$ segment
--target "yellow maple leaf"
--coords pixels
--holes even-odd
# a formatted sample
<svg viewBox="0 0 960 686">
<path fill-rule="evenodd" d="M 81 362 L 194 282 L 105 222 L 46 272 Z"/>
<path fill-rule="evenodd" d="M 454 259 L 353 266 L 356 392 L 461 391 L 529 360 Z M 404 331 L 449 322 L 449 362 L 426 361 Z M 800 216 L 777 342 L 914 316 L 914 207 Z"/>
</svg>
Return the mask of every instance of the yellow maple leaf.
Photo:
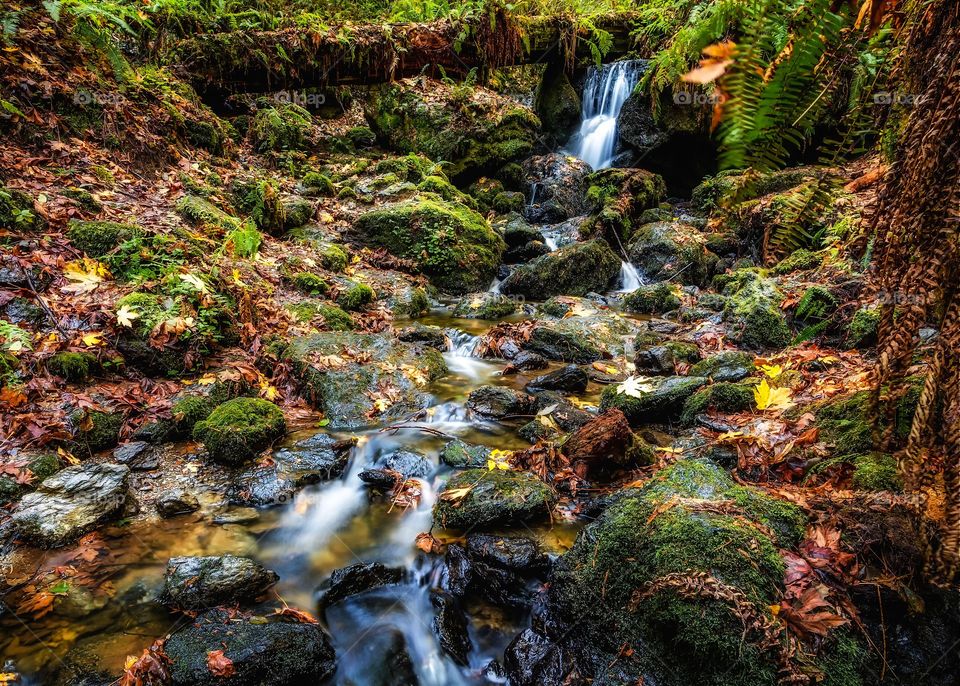
<svg viewBox="0 0 960 686">
<path fill-rule="evenodd" d="M 65 265 L 63 274 L 69 280 L 74 282 L 60 289 L 65 292 L 81 294 L 90 292 L 96 289 L 110 273 L 105 266 L 95 260 L 85 259 L 81 262 L 70 262 Z"/>
<path fill-rule="evenodd" d="M 783 372 L 783 367 L 780 365 L 760 365 L 760 369 L 761 369 L 765 376 L 772 380 L 776 380 Z"/>
<path fill-rule="evenodd" d="M 116 317 L 119 324 L 132 329 L 133 320 L 141 316 L 141 313 L 136 309 L 124 304 L 117 312 Z"/>
<path fill-rule="evenodd" d="M 754 396 L 757 407 L 760 411 L 771 409 L 784 409 L 789 407 L 793 404 L 791 400 L 791 392 L 789 388 L 777 388 L 771 387 L 764 378 L 754 389 Z"/>
<path fill-rule="evenodd" d="M 279 396 L 279 392 L 276 387 L 273 386 L 263 381 L 260 385 L 260 391 L 259 395 L 264 398 L 271 401 L 275 400 Z"/>
<path fill-rule="evenodd" d="M 465 486 L 465 487 L 450 489 L 443 492 L 439 496 L 440 499 L 445 501 L 456 502 L 461 500 L 466 497 L 468 493 L 472 490 L 473 486 Z"/>
<path fill-rule="evenodd" d="M 104 345 L 103 336 L 102 332 L 92 332 L 87 334 L 82 337 L 82 341 L 86 346 L 91 347 L 102 345 Z"/>
<path fill-rule="evenodd" d="M 65 450 L 61 447 L 57 447 L 57 452 L 58 456 L 62 458 L 67 464 L 74 465 L 79 465 L 81 461 L 71 453 Z"/>
<path fill-rule="evenodd" d="M 232 276 L 235 283 L 239 286 L 245 288 L 247 287 L 247 284 L 242 280 L 240 271 L 237 269 L 233 269 Z"/>
</svg>

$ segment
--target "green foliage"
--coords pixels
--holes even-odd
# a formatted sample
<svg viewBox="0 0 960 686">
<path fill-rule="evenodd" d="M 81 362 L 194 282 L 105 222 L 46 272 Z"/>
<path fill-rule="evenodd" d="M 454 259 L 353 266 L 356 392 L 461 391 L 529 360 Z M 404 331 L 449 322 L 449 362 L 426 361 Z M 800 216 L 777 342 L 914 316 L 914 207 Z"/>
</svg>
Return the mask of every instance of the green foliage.
<svg viewBox="0 0 960 686">
<path fill-rule="evenodd" d="M 700 390 L 688 399 L 684 405 L 681 422 L 688 425 L 693 423 L 697 415 L 705 412 L 711 407 L 721 412 L 730 413 L 745 411 L 751 409 L 755 403 L 752 385 L 723 382 L 719 382 Z"/>
<path fill-rule="evenodd" d="M 13 323 L 0 319 L 0 350 L 7 352 L 17 352 L 25 350 L 32 350 L 31 342 L 32 338 L 30 332 L 25 330 Z"/>
<path fill-rule="evenodd" d="M 309 272 L 302 272 L 293 276 L 292 281 L 295 288 L 305 293 L 313 295 L 320 295 L 324 294 L 329 290 L 329 286 L 323 278 L 316 274 Z"/>
<path fill-rule="evenodd" d="M 237 257 L 250 258 L 257 254 L 262 241 L 262 237 L 256 226 L 246 221 L 244 224 L 228 233 L 225 240 L 225 245 L 229 247 Z"/>
<path fill-rule="evenodd" d="M 681 302 L 674 289 L 670 284 L 662 282 L 654 285 L 644 285 L 624 297 L 623 305 L 626 310 L 642 314 L 661 314 L 680 307 Z"/>
<path fill-rule="evenodd" d="M 74 441 L 89 454 L 92 454 L 111 447 L 117 444 L 124 419 L 120 412 L 76 410 L 70 417 L 74 428 Z"/>
<path fill-rule="evenodd" d="M 276 105 L 258 110 L 250 125 L 249 134 L 252 143 L 258 152 L 298 150 L 302 149 L 308 138 L 312 127 L 312 117 L 309 111 L 298 105 L 290 103 L 280 103 Z"/>
<path fill-rule="evenodd" d="M 87 221 L 71 220 L 67 234 L 73 244 L 89 256 L 100 258 L 116 248 L 122 243 L 143 234 L 142 229 L 134 225 L 103 221 Z"/>
<path fill-rule="evenodd" d="M 50 372 L 71 382 L 77 383 L 85 381 L 90 377 L 92 370 L 97 366 L 97 360 L 94 355 L 84 352 L 58 352 L 47 361 L 47 368 Z"/>
</svg>

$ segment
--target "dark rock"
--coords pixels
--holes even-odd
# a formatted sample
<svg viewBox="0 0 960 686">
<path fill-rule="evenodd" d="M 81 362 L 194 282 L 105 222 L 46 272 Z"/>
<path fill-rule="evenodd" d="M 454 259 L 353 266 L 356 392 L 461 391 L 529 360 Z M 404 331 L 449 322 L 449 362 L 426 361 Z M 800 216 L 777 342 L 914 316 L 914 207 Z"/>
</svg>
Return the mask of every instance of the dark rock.
<svg viewBox="0 0 960 686">
<path fill-rule="evenodd" d="M 120 514 L 127 504 L 128 492 L 127 480 L 130 470 L 124 465 L 109 463 L 93 464 L 89 463 L 66 468 L 43 481 L 35 492 L 25 495 L 11 517 L 17 531 L 22 537 L 44 546 L 60 546 L 88 532 L 100 524 Z"/>
<path fill-rule="evenodd" d="M 171 660 L 171 675 L 174 686 L 297 686 L 320 683 L 332 675 L 336 667 L 334 651 L 326 634 L 317 624 L 282 622 L 255 623 L 248 619 L 236 619 L 224 612 L 215 610 L 200 616 L 197 620 L 171 636 L 165 644 L 164 651 Z M 208 653 L 220 649 L 233 664 L 234 672 L 230 677 L 214 676 L 208 666 Z"/>
<path fill-rule="evenodd" d="M 508 387 L 496 386 L 483 386 L 476 389 L 469 394 L 466 407 L 477 414 L 485 417 L 500 418 L 511 416 L 532 414 L 535 403 L 534 397 Z"/>
<path fill-rule="evenodd" d="M 357 477 L 368 486 L 374 490 L 382 493 L 394 491 L 398 484 L 398 474 L 384 469 L 370 469 L 361 471 Z"/>
<path fill-rule="evenodd" d="M 472 559 L 530 576 L 541 574 L 548 569 L 549 561 L 535 540 L 522 537 L 509 537 L 491 534 L 476 533 L 467 537 L 466 550 Z"/>
<path fill-rule="evenodd" d="M 299 486 L 321 482 L 341 477 L 348 463 L 351 449 L 356 444 L 354 440 L 339 440 L 325 433 L 319 433 L 289 447 L 276 451 L 273 456 L 279 476 Z"/>
<path fill-rule="evenodd" d="M 417 323 L 410 326 L 405 327 L 399 330 L 397 336 L 399 341 L 411 343 L 423 343 L 442 352 L 446 351 L 450 345 L 447 337 L 443 330 L 437 327 Z"/>
<path fill-rule="evenodd" d="M 546 68 L 535 93 L 534 108 L 543 125 L 543 130 L 561 143 L 581 119 L 581 105 L 580 98 L 570 81 L 565 69 L 558 63 L 551 62 Z"/>
<path fill-rule="evenodd" d="M 527 262 L 547 254 L 551 252 L 549 247 L 543 242 L 542 237 L 535 240 L 531 241 L 521 246 L 513 248 L 509 248 L 504 254 L 503 259 L 506 264 L 518 264 Z"/>
<path fill-rule="evenodd" d="M 677 222 L 655 222 L 639 227 L 627 247 L 631 260 L 647 278 L 659 281 L 672 280 L 683 284 L 704 286 L 709 282 L 717 257 L 706 249 L 703 234 L 693 227 Z"/>
<path fill-rule="evenodd" d="M 429 476 L 433 471 L 433 465 L 425 455 L 414 451 L 404 450 L 398 450 L 382 457 L 376 462 L 377 467 L 394 471 L 402 474 L 405 478 Z"/>
<path fill-rule="evenodd" d="M 755 370 L 754 360 L 753 356 L 747 353 L 736 351 L 724 351 L 714 355 L 695 364 L 689 369 L 689 374 L 695 376 L 702 376 L 710 378 L 715 382 L 737 382 L 753 374 Z"/>
<path fill-rule="evenodd" d="M 200 506 L 198 499 L 193 494 L 181 489 L 174 489 L 169 491 L 162 493 L 157 500 L 155 506 L 161 517 L 168 518 L 197 511 Z"/>
<path fill-rule="evenodd" d="M 586 200 L 586 179 L 592 170 L 589 165 L 578 159 L 558 153 L 527 158 L 522 165 L 528 185 L 530 203 L 525 209 L 525 215 L 528 220 L 537 223 L 554 223 L 561 222 L 569 218 L 585 214 L 588 208 Z"/>
<path fill-rule="evenodd" d="M 522 607 L 531 605 L 536 592 L 536 586 L 532 581 L 532 575 L 526 575 L 519 570 L 496 565 L 474 556 L 461 545 L 453 544 L 448 546 L 445 562 L 447 574 L 447 582 L 450 593 L 459 598 L 481 598 L 493 604 L 505 607 Z"/>
<path fill-rule="evenodd" d="M 464 497 L 455 502 L 441 498 L 434 504 L 434 523 L 444 527 L 464 530 L 473 529 L 482 530 L 512 524 L 542 520 L 547 517 L 555 501 L 555 495 L 551 488 L 528 472 L 489 470 L 484 469 L 464 470 L 453 475 L 446 484 L 445 492 L 470 486 L 469 490 Z"/>
<path fill-rule="evenodd" d="M 549 364 L 547 359 L 537 353 L 530 351 L 522 351 L 511 360 L 510 366 L 519 371 L 530 371 L 539 370 L 547 368 Z"/>
<path fill-rule="evenodd" d="M 563 391 L 569 393 L 581 393 L 586 390 L 589 379 L 587 373 L 576 365 L 568 365 L 562 368 L 533 379 L 526 385 L 526 390 L 531 391 L 550 390 Z"/>
<path fill-rule="evenodd" d="M 449 466 L 456 468 L 470 468 L 484 466 L 491 449 L 481 445 L 470 445 L 459 439 L 454 439 L 445 445 L 439 455 L 440 461 Z"/>
<path fill-rule="evenodd" d="M 621 261 L 604 239 L 596 239 L 566 246 L 516 268 L 500 286 L 501 292 L 507 295 L 518 295 L 530 298 L 543 299 L 558 295 L 583 296 L 592 291 L 605 291 L 619 273 Z"/>
<path fill-rule="evenodd" d="M 709 381 L 704 377 L 682 377 L 677 376 L 666 378 L 655 383 L 649 391 L 640 392 L 640 398 L 617 392 L 617 386 L 608 386 L 602 393 L 600 407 L 602 411 L 612 408 L 620 409 L 624 414 L 632 426 L 647 422 L 668 422 L 678 417 L 687 399 Z"/>
<path fill-rule="evenodd" d="M 155 469 L 159 467 L 159 457 L 154 447 L 149 443 L 145 441 L 134 441 L 123 444 L 114 450 L 113 456 L 116 462 L 127 465 L 132 471 L 147 471 Z"/>
<path fill-rule="evenodd" d="M 387 567 L 377 562 L 373 563 L 357 563 L 334 571 L 330 576 L 320 587 L 317 592 L 317 601 L 320 608 L 324 609 L 348 597 L 379 587 L 402 582 L 404 578 L 404 569 Z"/>
<path fill-rule="evenodd" d="M 595 415 L 576 406 L 559 393 L 550 391 L 543 391 L 536 394 L 537 402 L 536 410 L 538 414 L 543 414 L 551 417 L 560 429 L 564 432 L 569 432 L 577 429 L 593 419 Z"/>
<path fill-rule="evenodd" d="M 638 372 L 645 375 L 676 375 L 678 364 L 686 364 L 697 362 L 700 358 L 699 348 L 694 344 L 672 341 L 662 345 L 648 346 L 638 350 L 634 359 L 634 363 Z"/>
<path fill-rule="evenodd" d="M 472 644 L 469 636 L 467 618 L 457 599 L 442 591 L 436 590 L 431 592 L 431 602 L 436 611 L 433 623 L 433 628 L 439 640 L 442 649 L 453 658 L 458 665 L 467 666 L 468 662 L 468 656 L 472 648 Z"/>
<path fill-rule="evenodd" d="M 178 609 L 194 611 L 240 602 L 252 602 L 274 585 L 279 578 L 276 573 L 265 568 L 255 561 L 248 558 L 227 555 L 223 556 L 189 557 L 176 557 L 169 560 L 166 570 L 163 596 L 164 602 Z"/>
<path fill-rule="evenodd" d="M 235 475 L 229 488 L 230 502 L 235 505 L 259 507 L 267 507 L 283 505 L 293 501 L 296 491 L 296 486 L 293 482 L 280 477 L 276 466 L 253 466 Z"/>
</svg>

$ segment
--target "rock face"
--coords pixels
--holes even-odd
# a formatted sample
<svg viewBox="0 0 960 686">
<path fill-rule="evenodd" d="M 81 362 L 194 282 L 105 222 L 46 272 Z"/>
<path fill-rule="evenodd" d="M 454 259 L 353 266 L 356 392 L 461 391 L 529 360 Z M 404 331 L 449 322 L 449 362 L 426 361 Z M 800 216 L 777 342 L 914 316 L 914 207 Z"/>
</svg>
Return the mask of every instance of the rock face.
<svg viewBox="0 0 960 686">
<path fill-rule="evenodd" d="M 197 611 L 234 603 L 253 601 L 274 585 L 279 578 L 276 573 L 263 567 L 258 563 L 248 558 L 228 555 L 224 556 L 188 557 L 176 557 L 169 560 L 165 576 L 164 601 L 181 610 Z"/>
<path fill-rule="evenodd" d="M 295 686 L 322 682 L 334 673 L 336 667 L 334 651 L 326 634 L 317 624 L 279 622 L 255 623 L 248 619 L 233 620 L 226 612 L 215 610 L 202 615 L 194 622 L 171 636 L 165 644 L 164 651 L 171 660 L 172 683 L 176 686 Z M 215 676 L 208 667 L 208 652 L 219 650 L 233 663 L 233 675 L 226 677 Z"/>
<path fill-rule="evenodd" d="M 501 292 L 508 295 L 519 295 L 533 299 L 541 300 L 558 295 L 583 296 L 591 292 L 604 292 L 619 273 L 621 261 L 604 239 L 596 239 L 582 243 L 576 243 L 540 257 L 515 269 L 501 285 Z"/>
<path fill-rule="evenodd" d="M 762 636 L 747 630 L 727 602 L 709 594 L 710 588 L 739 592 L 755 607 L 764 609 L 779 596 L 785 567 L 778 549 L 796 545 L 802 537 L 806 517 L 794 505 L 769 497 L 761 491 L 736 485 L 723 470 L 707 462 L 684 460 L 660 471 L 639 491 L 625 493 L 579 535 L 575 546 L 558 560 L 550 577 L 543 611 L 507 650 L 505 663 L 512 683 L 522 685 L 561 683 L 574 670 L 582 679 L 605 674 L 610 683 L 654 683 L 669 686 L 688 684 L 776 684 L 776 662 L 758 645 Z M 689 596 L 670 584 L 674 577 L 681 585 L 701 572 L 710 577 L 705 593 Z M 614 660 L 625 641 L 635 649 L 631 654 Z M 728 514 L 715 504 L 727 500 L 737 504 Z M 677 505 L 660 512 L 656 509 L 675 497 Z M 606 671 L 616 662 L 615 673 Z"/>
<path fill-rule="evenodd" d="M 576 365 L 571 364 L 544 375 L 539 376 L 531 380 L 526 386 L 526 390 L 533 392 L 537 391 L 550 390 L 574 393 L 581 393 L 586 390 L 589 379 L 587 373 Z"/>
<path fill-rule="evenodd" d="M 706 249 L 704 236 L 694 227 L 678 222 L 654 222 L 640 227 L 633 236 L 628 246 L 628 252 L 632 261 L 647 278 L 660 281 L 671 280 L 690 285 L 704 286 L 710 280 L 717 257 Z"/>
<path fill-rule="evenodd" d="M 438 288 L 449 293 L 461 294 L 485 290 L 495 275 L 505 247 L 502 237 L 493 231 L 482 216 L 462 204 L 447 202 L 435 196 L 425 196 L 370 211 L 360 216 L 355 226 L 360 241 L 384 248 L 397 257 L 413 260 Z"/>
<path fill-rule="evenodd" d="M 556 153 L 527 158 L 522 165 L 529 189 L 528 196 L 530 203 L 525 209 L 526 219 L 539 223 L 557 223 L 573 217 L 585 214 L 588 208 L 586 197 L 587 188 L 586 179 L 592 170 L 588 164 L 576 158 Z"/>
<path fill-rule="evenodd" d="M 374 419 L 378 421 L 404 415 L 427 406 L 429 399 L 423 388 L 430 382 L 446 374 L 447 368 L 441 353 L 433 348 L 402 343 L 386 335 L 342 332 L 328 332 L 293 339 L 283 355 L 291 361 L 294 373 L 312 404 L 325 412 L 332 428 L 354 428 L 365 425 Z M 367 392 L 388 385 L 397 392 L 394 402 L 381 412 Z M 364 352 L 364 361 L 343 354 L 345 350 Z"/>
<path fill-rule="evenodd" d="M 397 151 L 422 153 L 433 160 L 449 162 L 450 176 L 456 180 L 492 173 L 511 160 L 528 155 L 532 151 L 540 123 L 530 110 L 501 95 L 480 87 L 470 88 L 470 102 L 466 105 L 458 101 L 452 87 L 434 79 L 418 78 L 387 84 L 371 90 L 365 113 L 371 128 L 382 142 Z"/>
<path fill-rule="evenodd" d="M 755 367 L 753 356 L 747 353 L 736 351 L 724 351 L 694 364 L 689 370 L 690 376 L 701 376 L 710 378 L 715 382 L 737 382 L 754 373 Z"/>
<path fill-rule="evenodd" d="M 600 359 L 623 354 L 626 342 L 640 331 L 634 322 L 611 310 L 589 309 L 584 300 L 573 311 L 574 315 L 555 320 L 542 320 L 533 331 L 528 341 L 523 344 L 525 350 L 535 352 L 550 360 L 586 364 Z"/>
<path fill-rule="evenodd" d="M 467 618 L 457 599 L 442 591 L 431 591 L 431 602 L 436 611 L 432 626 L 439 640 L 442 649 L 453 658 L 458 665 L 464 666 L 468 665 L 468 655 L 472 648 L 472 643 L 469 636 Z"/>
<path fill-rule="evenodd" d="M 402 582 L 404 578 L 404 570 L 397 568 L 388 567 L 380 563 L 359 563 L 343 568 L 334 571 L 318 590 L 317 597 L 318 605 L 322 608 L 328 607 L 350 596 L 383 586 Z"/>
<path fill-rule="evenodd" d="M 445 498 L 442 493 L 434 506 L 434 521 L 441 526 L 454 529 L 486 529 L 522 522 L 530 522 L 546 518 L 555 501 L 555 496 L 551 488 L 531 474 L 524 472 L 478 469 L 468 469 L 456 474 L 447 482 L 444 493 L 449 493 L 465 487 L 470 487 L 465 496 L 455 502 Z"/>
<path fill-rule="evenodd" d="M 104 463 L 79 465 L 66 468 L 42 482 L 36 491 L 24 496 L 12 517 L 13 522 L 19 534 L 28 540 L 44 546 L 59 546 L 71 541 L 120 513 L 127 504 L 129 467 L 119 464 Z"/>
<path fill-rule="evenodd" d="M 617 392 L 617 386 L 608 386 L 603 392 L 601 398 L 601 410 L 616 408 L 623 412 L 631 425 L 635 426 L 642 423 L 655 422 L 668 422 L 678 418 L 686 400 L 709 381 L 706 377 L 685 377 L 675 376 L 652 382 L 653 388 L 647 392 L 643 392 L 637 397 Z"/>
<path fill-rule="evenodd" d="M 580 98 L 570 81 L 564 69 L 552 63 L 546 69 L 535 93 L 534 108 L 543 125 L 543 130 L 561 142 L 567 137 L 581 119 L 581 103 Z"/>
<path fill-rule="evenodd" d="M 533 540 L 520 537 L 509 537 L 487 534 L 470 534 L 465 545 L 453 544 L 448 547 L 445 561 L 449 589 L 453 595 L 462 598 L 480 597 L 494 604 L 507 607 L 529 605 L 534 597 L 536 584 L 529 583 L 535 578 L 542 576 L 549 567 L 548 560 Z"/>
</svg>

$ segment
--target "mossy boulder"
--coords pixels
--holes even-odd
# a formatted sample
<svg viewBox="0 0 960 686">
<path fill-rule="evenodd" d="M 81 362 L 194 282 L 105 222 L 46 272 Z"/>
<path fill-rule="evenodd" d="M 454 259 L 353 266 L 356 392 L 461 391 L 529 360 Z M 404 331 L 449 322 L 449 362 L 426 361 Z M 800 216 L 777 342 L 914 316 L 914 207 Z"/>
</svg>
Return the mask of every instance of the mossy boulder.
<svg viewBox="0 0 960 686">
<path fill-rule="evenodd" d="M 689 375 L 707 377 L 716 382 L 736 382 L 744 379 L 754 373 L 755 369 L 754 357 L 747 353 L 739 351 L 722 351 L 696 363 L 689 370 Z"/>
<path fill-rule="evenodd" d="M 178 213 L 190 224 L 201 228 L 207 226 L 216 228 L 226 232 L 239 228 L 241 224 L 240 220 L 228 214 L 204 198 L 198 196 L 186 195 L 177 201 L 176 208 Z"/>
<path fill-rule="evenodd" d="M 328 292 L 330 287 L 328 283 L 320 276 L 312 272 L 302 272 L 292 276 L 290 279 L 291 284 L 299 291 L 311 295 L 322 295 Z"/>
<path fill-rule="evenodd" d="M 491 449 L 484 446 L 468 444 L 459 439 L 454 439 L 445 445 L 440 453 L 439 458 L 442 463 L 454 468 L 460 469 L 485 467 Z"/>
<path fill-rule="evenodd" d="M 623 300 L 623 306 L 625 310 L 640 314 L 662 314 L 680 307 L 681 302 L 674 288 L 665 282 L 656 284 L 644 285 L 626 295 Z"/>
<path fill-rule="evenodd" d="M 677 367 L 697 362 L 701 357 L 698 346 L 693 343 L 673 340 L 653 345 L 643 345 L 638 348 L 634 358 L 634 363 L 639 373 L 646 375 L 673 375 L 677 373 Z"/>
<path fill-rule="evenodd" d="M 602 393 L 600 407 L 602 411 L 612 408 L 620 409 L 625 415 L 632 426 L 650 422 L 665 423 L 678 419 L 687 400 L 697 391 L 709 382 L 705 377 L 685 377 L 675 376 L 649 382 L 650 390 L 640 392 L 639 397 L 618 391 L 619 386 L 607 386 Z"/>
<path fill-rule="evenodd" d="M 778 549 L 799 543 L 806 518 L 796 506 L 734 483 L 724 471 L 706 461 L 682 460 L 658 472 L 642 489 L 625 493 L 579 535 L 572 549 L 560 557 L 550 577 L 547 605 L 552 626 L 560 626 L 561 654 L 571 656 L 576 662 L 560 669 L 574 669 L 582 676 L 607 674 L 613 661 L 618 663 L 615 683 L 651 682 L 671 686 L 690 685 L 777 684 L 776 657 L 759 647 L 762 636 L 747 630 L 729 602 L 712 593 L 690 595 L 679 591 L 686 579 L 703 575 L 715 589 L 738 593 L 753 611 L 764 616 L 780 596 L 785 566 Z M 557 654 L 548 650 L 524 655 L 524 644 L 537 636 L 519 637 L 507 651 L 507 669 L 525 662 L 556 659 Z M 621 651 L 624 643 L 634 648 L 628 655 Z"/>
<path fill-rule="evenodd" d="M 334 197 L 336 194 L 336 189 L 331 179 L 325 174 L 316 171 L 312 171 L 305 174 L 301 181 L 302 190 L 306 195 L 325 197 Z"/>
<path fill-rule="evenodd" d="M 722 200 L 747 181 L 743 174 L 734 170 L 721 172 L 704 180 L 692 191 L 692 199 L 694 207 L 702 211 L 710 211 L 718 208 Z M 772 193 L 786 191 L 813 177 L 813 169 L 809 167 L 798 167 L 751 176 L 750 187 L 742 196 L 744 200 L 754 199 Z"/>
<path fill-rule="evenodd" d="M 426 314 L 431 309 L 431 301 L 425 289 L 420 287 L 413 287 L 405 289 L 395 296 L 393 301 L 392 310 L 396 316 L 405 316 L 413 318 L 420 317 Z"/>
<path fill-rule="evenodd" d="M 516 301 L 501 294 L 482 292 L 465 296 L 458 302 L 453 311 L 453 317 L 488 320 L 497 320 L 515 313 L 519 307 Z"/>
<path fill-rule="evenodd" d="M 592 170 L 588 164 L 577 158 L 559 152 L 525 158 L 522 165 L 530 202 L 523 212 L 528 220 L 540 223 L 554 223 L 585 214 L 589 209 L 587 198 L 587 180 Z"/>
<path fill-rule="evenodd" d="M 340 308 L 345 311 L 356 311 L 371 303 L 375 300 L 376 295 L 372 288 L 368 285 L 360 283 L 350 282 L 345 289 L 341 291 L 337 298 L 337 303 Z"/>
<path fill-rule="evenodd" d="M 42 231 L 46 226 L 46 221 L 35 211 L 33 198 L 23 192 L 0 185 L 0 228 L 17 233 L 22 232 L 33 232 Z"/>
<path fill-rule="evenodd" d="M 79 352 L 65 351 L 54 354 L 46 363 L 47 369 L 52 373 L 74 383 L 85 382 L 98 367 L 98 361 L 95 355 L 87 352 Z"/>
<path fill-rule="evenodd" d="M 602 236 L 613 242 L 618 240 L 625 242 L 633 236 L 638 227 L 642 226 L 640 219 L 645 211 L 656 207 L 667 192 L 663 177 L 642 169 L 609 168 L 591 174 L 586 181 L 588 187 L 586 197 L 591 215 L 581 228 L 582 235 Z"/>
<path fill-rule="evenodd" d="M 415 261 L 432 282 L 443 291 L 459 294 L 484 290 L 494 277 L 505 247 L 502 238 L 492 230 L 484 218 L 466 206 L 426 197 L 422 197 L 374 210 L 360 216 L 356 224 L 356 232 L 361 240 L 385 248 L 396 256 Z"/>
<path fill-rule="evenodd" d="M 719 382 L 710 385 L 698 391 L 685 402 L 680 422 L 687 425 L 693 424 L 697 416 L 713 409 L 725 413 L 743 412 L 753 408 L 754 402 L 753 385 L 723 382 Z"/>
<path fill-rule="evenodd" d="M 704 235 L 692 226 L 677 221 L 673 222 L 656 222 L 639 227 L 630 240 L 627 249 L 631 260 L 648 279 L 659 281 L 670 280 L 689 285 L 703 286 L 709 282 L 718 258 L 706 248 Z"/>
<path fill-rule="evenodd" d="M 480 87 L 466 84 L 450 85 L 427 78 L 419 78 L 390 83 L 372 89 L 365 110 L 368 123 L 381 142 L 398 152 L 421 153 L 433 160 L 448 162 L 448 173 L 453 180 L 494 172 L 510 161 L 528 156 L 533 149 L 541 122 L 530 110 L 505 97 Z"/>
<path fill-rule="evenodd" d="M 620 272 L 620 260 L 604 239 L 595 239 L 582 243 L 578 243 L 561 248 L 518 267 L 501 284 L 501 292 L 508 295 L 518 295 L 534 299 L 544 299 L 557 295 L 583 296 L 590 292 L 604 292 Z"/>
<path fill-rule="evenodd" d="M 585 301 L 579 301 L 574 315 L 556 320 L 543 320 L 537 325 L 523 349 L 537 353 L 550 360 L 585 364 L 601 359 L 618 356 L 624 354 L 627 340 L 639 332 L 637 325 L 629 319 L 612 310 L 587 309 Z"/>
<path fill-rule="evenodd" d="M 290 103 L 280 103 L 275 106 L 259 109 L 251 121 L 248 134 L 252 143 L 257 152 L 302 150 L 309 138 L 312 125 L 312 117 L 309 111 L 298 105 Z"/>
<path fill-rule="evenodd" d="M 70 420 L 73 430 L 73 442 L 89 455 L 114 446 L 118 443 L 121 429 L 124 423 L 124 417 L 122 413 L 111 410 L 83 410 L 79 409 L 70 414 Z"/>
<path fill-rule="evenodd" d="M 729 322 L 728 331 L 732 340 L 746 347 L 759 350 L 768 349 L 782 349 L 790 343 L 791 333 L 780 307 L 783 296 L 773 280 L 765 279 L 750 270 L 739 274 L 737 278 L 726 287 L 725 292 L 731 296 L 724 314 L 725 319 Z"/>
<path fill-rule="evenodd" d="M 580 121 L 581 113 L 581 105 L 580 98 L 570 81 L 565 70 L 558 64 L 551 63 L 544 71 L 534 96 L 534 110 L 542 122 L 543 130 L 562 142 Z"/>
<path fill-rule="evenodd" d="M 881 313 L 879 308 L 861 307 L 854 315 L 849 324 L 847 332 L 847 344 L 857 348 L 867 347 L 876 344 Z"/>
<path fill-rule="evenodd" d="M 556 500 L 553 490 L 530 473 L 507 470 L 489 470 L 485 469 L 467 469 L 452 476 L 434 506 L 433 514 L 435 523 L 445 528 L 458 529 L 487 529 L 546 520 Z M 470 487 L 463 498 L 444 498 L 443 494 Z"/>
<path fill-rule="evenodd" d="M 89 221 L 71 220 L 68 227 L 67 234 L 72 243 L 90 257 L 101 257 L 115 249 L 122 243 L 143 234 L 142 229 L 136 225 L 103 221 Z"/>
<path fill-rule="evenodd" d="M 823 259 L 822 255 L 802 248 L 796 250 L 777 264 L 772 270 L 775 274 L 782 275 L 792 273 L 796 271 L 804 271 L 816 268 L 822 263 Z"/>
<path fill-rule="evenodd" d="M 208 417 L 194 425 L 193 437 L 202 441 L 211 459 L 216 462 L 232 466 L 238 466 L 253 460 L 267 447 L 286 432 L 286 423 L 281 409 L 269 401 L 257 398 L 238 398 L 228 401 L 215 408 Z"/>
<path fill-rule="evenodd" d="M 442 354 L 434 348 L 403 343 L 385 335 L 329 332 L 293 339 L 281 356 L 290 360 L 294 374 L 309 401 L 324 412 L 332 428 L 355 428 L 376 421 L 403 416 L 428 406 L 427 384 L 445 375 L 447 370 Z M 362 351 L 365 357 L 362 362 L 344 354 L 345 350 Z M 390 395 L 379 395 L 379 389 L 390 389 Z M 330 363 L 330 356 L 338 358 L 343 362 Z"/>
</svg>

